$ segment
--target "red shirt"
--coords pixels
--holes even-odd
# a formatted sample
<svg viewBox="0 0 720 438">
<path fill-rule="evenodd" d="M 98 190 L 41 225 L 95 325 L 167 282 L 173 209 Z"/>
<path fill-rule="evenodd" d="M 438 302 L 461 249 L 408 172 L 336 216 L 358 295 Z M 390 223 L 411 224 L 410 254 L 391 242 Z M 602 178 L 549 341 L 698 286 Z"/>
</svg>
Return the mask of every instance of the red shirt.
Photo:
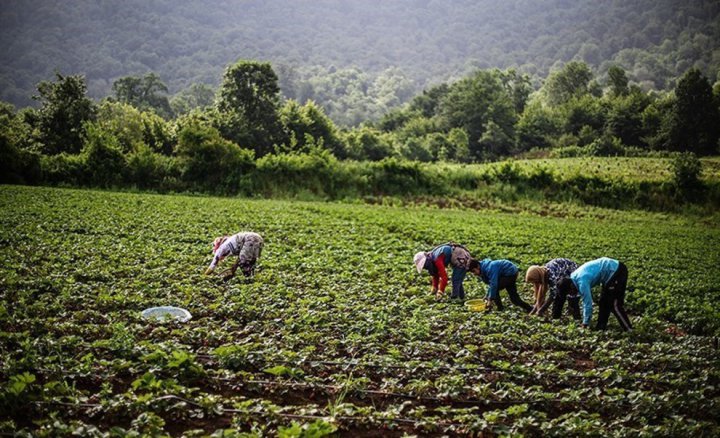
<svg viewBox="0 0 720 438">
<path fill-rule="evenodd" d="M 446 287 L 448 283 L 448 277 L 445 266 L 445 260 L 444 262 L 445 255 L 443 254 L 435 259 L 434 264 L 437 270 L 437 275 L 432 276 L 432 290 L 438 290 L 444 294 Z"/>
</svg>

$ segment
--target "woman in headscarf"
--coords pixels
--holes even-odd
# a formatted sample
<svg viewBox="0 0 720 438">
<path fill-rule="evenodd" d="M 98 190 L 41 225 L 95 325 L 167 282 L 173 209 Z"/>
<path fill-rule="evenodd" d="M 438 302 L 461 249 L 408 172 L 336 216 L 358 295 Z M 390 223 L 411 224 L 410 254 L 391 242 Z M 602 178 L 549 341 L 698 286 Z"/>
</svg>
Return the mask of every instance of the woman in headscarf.
<svg viewBox="0 0 720 438">
<path fill-rule="evenodd" d="M 452 276 L 452 292 L 451 299 L 465 300 L 465 293 L 463 283 L 468 270 L 474 272 L 477 276 L 480 272 L 472 269 L 470 264 L 474 261 L 477 269 L 477 263 L 471 256 L 469 252 L 464 246 L 453 243 L 448 243 L 437 246 L 428 252 L 419 252 L 414 255 L 414 263 L 419 274 L 425 269 L 431 274 L 431 292 L 438 300 L 444 295 L 446 287 L 448 283 L 447 266 L 451 265 L 453 269 Z"/>
<path fill-rule="evenodd" d="M 241 232 L 231 236 L 223 236 L 216 238 L 213 242 L 213 252 L 214 256 L 212 262 L 206 270 L 204 275 L 211 275 L 219 262 L 229 255 L 237 256 L 238 259 L 230 269 L 230 274 L 224 278 L 228 280 L 234 276 L 239 266 L 245 278 L 251 277 L 254 271 L 257 261 L 261 254 L 264 243 L 263 239 L 259 234 L 252 232 Z"/>
<path fill-rule="evenodd" d="M 560 318 L 566 297 L 568 302 L 568 311 L 575 320 L 580 320 L 579 301 L 579 296 L 576 294 L 567 296 L 558 297 L 557 291 L 557 287 L 562 279 L 570 276 L 570 274 L 578 268 L 578 264 L 571 260 L 564 258 L 557 258 L 550 261 L 543 266 L 534 265 L 529 267 L 526 273 L 525 282 L 532 283 L 533 285 L 535 300 L 535 304 L 530 314 L 541 316 L 553 303 L 553 310 L 552 315 L 554 319 Z"/>
</svg>

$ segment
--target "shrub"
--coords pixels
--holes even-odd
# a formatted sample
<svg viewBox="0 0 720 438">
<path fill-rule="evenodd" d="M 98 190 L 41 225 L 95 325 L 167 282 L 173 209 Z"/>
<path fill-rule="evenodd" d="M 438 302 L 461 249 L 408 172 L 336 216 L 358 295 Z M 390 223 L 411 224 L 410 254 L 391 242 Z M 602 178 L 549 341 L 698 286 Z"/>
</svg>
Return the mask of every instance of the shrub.
<svg viewBox="0 0 720 438">
<path fill-rule="evenodd" d="M 56 185 L 60 184 L 71 185 L 83 185 L 85 180 L 85 162 L 84 157 L 78 154 L 72 154 L 62 153 L 57 155 L 42 155 L 40 158 L 40 164 L 43 180 L 45 182 Z"/>
<path fill-rule="evenodd" d="M 590 155 L 590 151 L 588 147 L 572 146 L 565 146 L 567 147 L 562 147 L 552 150 L 550 154 L 550 158 L 565 158 L 584 157 Z"/>
<path fill-rule="evenodd" d="M 588 145 L 589 154 L 592 156 L 625 156 L 625 150 L 619 138 L 613 136 L 603 135 Z"/>
<path fill-rule="evenodd" d="M 307 153 L 269 154 L 256 161 L 256 171 L 253 178 L 254 187 L 258 190 L 269 195 L 280 193 L 291 194 L 296 194 L 302 191 L 310 191 L 313 195 L 326 196 L 331 196 L 335 194 L 336 186 L 335 182 L 342 167 L 337 160 L 329 151 L 317 147 Z"/>
<path fill-rule="evenodd" d="M 370 164 L 370 173 L 368 177 L 369 189 L 376 195 L 403 195 L 423 193 L 423 194 L 440 192 L 443 186 L 439 178 L 434 178 L 427 169 L 423 169 L 418 162 L 408 161 L 392 158 L 388 158 L 379 162 Z"/>
<path fill-rule="evenodd" d="M 346 149 L 347 148 L 345 155 L 340 157 L 361 160 L 365 160 L 378 161 L 391 156 L 394 154 L 391 135 L 366 127 L 362 127 L 351 131 L 345 136 Z"/>
<path fill-rule="evenodd" d="M 247 185 L 248 176 L 254 168 L 254 151 L 241 149 L 235 144 L 222 138 L 219 132 L 214 128 L 196 123 L 189 123 L 178 135 L 178 144 L 176 150 L 183 180 L 193 186 L 215 193 L 224 193 L 235 194 Z"/>
<path fill-rule="evenodd" d="M 86 124 L 86 134 L 85 141 L 81 155 L 83 158 L 84 164 L 85 182 L 91 185 L 105 187 L 116 186 L 122 182 L 126 168 L 126 161 L 117 138 L 93 123 Z"/>
<path fill-rule="evenodd" d="M 683 196 L 689 195 L 701 188 L 702 185 L 699 177 L 702 169 L 702 165 L 698 157 L 692 152 L 678 153 L 672 160 L 671 163 L 673 178 L 673 183 L 680 195 Z"/>
<path fill-rule="evenodd" d="M 39 181 L 41 177 L 40 156 L 39 154 L 23 150 L 18 148 L 1 138 L 0 139 L 0 183 L 25 184 L 31 184 Z"/>
<path fill-rule="evenodd" d="M 142 189 L 154 189 L 163 191 L 170 190 L 177 190 L 182 189 L 180 181 L 181 171 L 176 158 L 167 156 L 153 152 L 148 146 L 142 145 L 139 149 L 127 156 L 128 178 L 128 182 Z"/>
</svg>

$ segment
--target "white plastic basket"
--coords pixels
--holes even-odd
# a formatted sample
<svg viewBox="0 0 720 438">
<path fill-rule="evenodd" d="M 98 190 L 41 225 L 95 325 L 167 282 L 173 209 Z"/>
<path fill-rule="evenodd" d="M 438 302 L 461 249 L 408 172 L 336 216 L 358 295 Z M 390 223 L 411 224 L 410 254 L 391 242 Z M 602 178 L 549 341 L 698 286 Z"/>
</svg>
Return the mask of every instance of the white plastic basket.
<svg viewBox="0 0 720 438">
<path fill-rule="evenodd" d="M 154 307 L 146 309 L 142 311 L 142 317 L 149 320 L 156 320 L 160 321 L 175 320 L 179 322 L 186 322 L 192 318 L 190 312 L 182 308 L 170 306 L 162 306 L 160 307 Z"/>
</svg>

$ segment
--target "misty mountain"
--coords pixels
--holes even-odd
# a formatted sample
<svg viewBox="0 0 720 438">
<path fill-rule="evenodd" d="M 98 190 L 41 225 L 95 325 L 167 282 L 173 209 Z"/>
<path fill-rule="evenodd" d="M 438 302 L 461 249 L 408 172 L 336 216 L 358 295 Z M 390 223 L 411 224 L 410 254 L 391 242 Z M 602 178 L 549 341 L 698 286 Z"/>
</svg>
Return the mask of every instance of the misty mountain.
<svg viewBox="0 0 720 438">
<path fill-rule="evenodd" d="M 720 2 L 713 0 L 672 1 L 668 0 L 609 1 L 583 0 L 391 0 L 215 0 L 201 1 L 179 0 L 3 0 L 0 4 L 0 98 L 21 107 L 31 105 L 37 82 L 52 79 L 53 71 L 86 75 L 90 95 L 96 99 L 110 94 L 112 83 L 120 77 L 156 72 L 174 94 L 197 82 L 217 86 L 226 67 L 240 58 L 271 61 L 279 73 L 283 90 L 288 97 L 318 99 L 317 89 L 335 95 L 369 92 L 367 87 L 400 87 L 384 105 L 389 108 L 405 101 L 427 85 L 458 78 L 477 68 L 515 68 L 534 77 L 536 84 L 554 68 L 572 59 L 584 60 L 602 77 L 613 62 L 624 67 L 630 79 L 645 88 L 668 89 L 686 69 L 695 66 L 715 81 L 720 65 Z M 325 79 L 338 74 L 360 76 L 358 90 L 331 84 Z M 378 84 L 376 79 L 383 75 L 387 78 Z"/>
</svg>

